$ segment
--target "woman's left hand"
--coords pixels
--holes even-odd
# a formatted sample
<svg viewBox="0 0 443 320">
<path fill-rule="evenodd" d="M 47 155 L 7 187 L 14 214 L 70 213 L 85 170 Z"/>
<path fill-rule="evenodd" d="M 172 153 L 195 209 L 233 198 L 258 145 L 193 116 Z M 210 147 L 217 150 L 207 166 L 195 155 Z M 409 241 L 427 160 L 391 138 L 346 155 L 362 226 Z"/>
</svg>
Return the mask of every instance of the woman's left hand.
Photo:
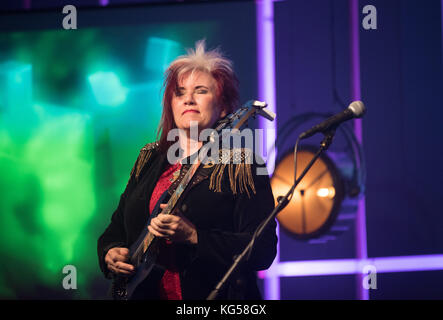
<svg viewBox="0 0 443 320">
<path fill-rule="evenodd" d="M 167 215 L 160 213 L 156 217 L 152 219 L 148 228 L 149 232 L 150 232 L 157 237 L 165 238 L 174 242 L 185 242 L 193 244 L 197 244 L 197 232 L 195 226 L 187 219 L 181 214 L 175 215 L 171 214 Z M 162 203 L 159 208 L 164 209 L 167 205 Z"/>
</svg>

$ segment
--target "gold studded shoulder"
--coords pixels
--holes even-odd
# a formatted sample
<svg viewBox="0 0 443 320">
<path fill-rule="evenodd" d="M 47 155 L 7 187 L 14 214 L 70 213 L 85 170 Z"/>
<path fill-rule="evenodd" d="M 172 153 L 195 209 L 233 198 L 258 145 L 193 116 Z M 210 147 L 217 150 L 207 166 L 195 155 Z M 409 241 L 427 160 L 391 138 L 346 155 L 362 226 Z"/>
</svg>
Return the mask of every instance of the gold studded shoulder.
<svg viewBox="0 0 443 320">
<path fill-rule="evenodd" d="M 134 174 L 137 182 L 141 171 L 159 145 L 158 142 L 147 143 L 144 147 L 141 148 L 139 155 L 135 164 L 131 171 L 130 176 L 131 178 Z"/>
<path fill-rule="evenodd" d="M 147 151 L 152 150 L 158 148 L 159 145 L 158 142 L 151 142 L 153 143 L 148 143 L 140 150 L 143 151 Z"/>
</svg>

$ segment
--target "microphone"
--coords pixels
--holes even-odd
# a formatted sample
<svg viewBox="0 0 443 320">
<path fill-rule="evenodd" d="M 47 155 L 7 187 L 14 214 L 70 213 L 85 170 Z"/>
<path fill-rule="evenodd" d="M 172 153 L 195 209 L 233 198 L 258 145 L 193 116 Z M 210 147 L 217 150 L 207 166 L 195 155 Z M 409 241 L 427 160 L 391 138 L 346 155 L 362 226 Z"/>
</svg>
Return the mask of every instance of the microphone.
<svg viewBox="0 0 443 320">
<path fill-rule="evenodd" d="M 366 109 L 362 101 L 355 101 L 350 104 L 348 108 L 337 114 L 325 120 L 319 124 L 304 132 L 298 137 L 301 139 L 306 139 L 319 132 L 323 133 L 331 129 L 334 129 L 343 122 L 352 119 L 356 118 L 360 118 L 366 113 Z"/>
</svg>

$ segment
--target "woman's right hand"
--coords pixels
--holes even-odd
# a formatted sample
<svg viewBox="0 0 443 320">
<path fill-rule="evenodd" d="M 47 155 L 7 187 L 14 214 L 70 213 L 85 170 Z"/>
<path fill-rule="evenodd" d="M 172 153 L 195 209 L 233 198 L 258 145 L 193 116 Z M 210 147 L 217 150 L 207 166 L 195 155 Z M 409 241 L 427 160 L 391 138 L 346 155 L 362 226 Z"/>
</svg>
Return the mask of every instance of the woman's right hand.
<svg viewBox="0 0 443 320">
<path fill-rule="evenodd" d="M 109 270 L 117 274 L 122 274 L 129 275 L 133 273 L 135 269 L 131 264 L 124 263 L 129 259 L 129 252 L 128 248 L 118 247 L 113 248 L 109 249 L 105 257 L 105 262 Z"/>
</svg>

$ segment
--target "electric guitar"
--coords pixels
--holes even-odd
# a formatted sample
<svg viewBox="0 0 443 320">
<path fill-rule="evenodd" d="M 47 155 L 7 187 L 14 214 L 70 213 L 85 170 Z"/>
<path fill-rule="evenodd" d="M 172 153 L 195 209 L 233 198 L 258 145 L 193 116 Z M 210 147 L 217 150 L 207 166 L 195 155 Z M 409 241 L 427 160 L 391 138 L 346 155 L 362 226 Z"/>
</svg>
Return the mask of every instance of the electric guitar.
<svg viewBox="0 0 443 320">
<path fill-rule="evenodd" d="M 159 208 L 159 204 L 163 202 L 164 198 L 159 200 L 151 216 L 155 217 L 161 210 L 163 214 L 173 214 L 179 200 L 183 199 L 194 176 L 201 164 L 205 162 L 209 150 L 215 144 L 219 145 L 220 139 L 226 138 L 226 135 L 238 133 L 240 129 L 251 116 L 260 115 L 271 121 L 275 118 L 275 114 L 266 109 L 266 103 L 258 101 L 251 100 L 236 111 L 218 122 L 216 127 L 209 137 L 208 141 L 200 149 L 199 154 L 206 155 L 202 159 L 198 158 L 191 166 L 180 182 L 167 203 L 167 207 L 162 210 Z M 113 281 L 110 290 L 110 294 L 114 300 L 126 300 L 130 299 L 134 292 L 143 280 L 149 276 L 155 266 L 160 250 L 160 239 L 156 237 L 148 231 L 147 227 L 151 221 L 149 219 L 147 224 L 138 238 L 132 245 L 129 250 L 129 262 L 135 269 L 132 275 L 126 275 L 114 274 Z"/>
</svg>

